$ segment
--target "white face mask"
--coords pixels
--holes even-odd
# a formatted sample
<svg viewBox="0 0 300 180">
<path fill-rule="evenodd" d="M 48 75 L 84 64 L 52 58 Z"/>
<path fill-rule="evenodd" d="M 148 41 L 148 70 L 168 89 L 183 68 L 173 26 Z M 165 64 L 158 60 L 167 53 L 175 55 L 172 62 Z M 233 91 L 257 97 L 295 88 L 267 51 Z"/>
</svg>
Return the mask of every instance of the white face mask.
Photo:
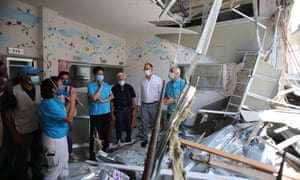
<svg viewBox="0 0 300 180">
<path fill-rule="evenodd" d="M 125 80 L 120 80 L 122 81 L 118 81 L 118 82 L 120 86 L 124 86 L 125 82 Z"/>
<path fill-rule="evenodd" d="M 149 76 L 151 72 L 149 71 L 151 70 L 145 70 L 144 72 L 146 76 Z"/>
</svg>

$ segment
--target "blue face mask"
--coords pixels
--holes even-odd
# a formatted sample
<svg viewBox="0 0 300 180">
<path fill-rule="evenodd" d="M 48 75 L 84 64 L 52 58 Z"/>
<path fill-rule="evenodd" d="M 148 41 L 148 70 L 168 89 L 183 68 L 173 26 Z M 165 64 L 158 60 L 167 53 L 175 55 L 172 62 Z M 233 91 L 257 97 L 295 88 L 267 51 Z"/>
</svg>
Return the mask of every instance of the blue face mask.
<svg viewBox="0 0 300 180">
<path fill-rule="evenodd" d="M 64 94 L 65 90 L 64 88 L 62 89 L 58 89 L 56 92 L 57 95 L 59 96 L 63 94 Z"/>
<path fill-rule="evenodd" d="M 67 86 L 69 84 L 69 80 L 63 80 L 62 84 L 65 86 Z"/>
<path fill-rule="evenodd" d="M 174 73 L 169 72 L 168 74 L 168 78 L 171 79 L 175 78 L 174 77 Z"/>
<path fill-rule="evenodd" d="M 40 77 L 38 76 L 31 76 L 29 82 L 31 84 L 38 84 L 40 81 Z"/>
<path fill-rule="evenodd" d="M 100 81 L 101 83 L 104 79 L 104 75 L 97 75 L 96 78 L 96 80 Z"/>
</svg>

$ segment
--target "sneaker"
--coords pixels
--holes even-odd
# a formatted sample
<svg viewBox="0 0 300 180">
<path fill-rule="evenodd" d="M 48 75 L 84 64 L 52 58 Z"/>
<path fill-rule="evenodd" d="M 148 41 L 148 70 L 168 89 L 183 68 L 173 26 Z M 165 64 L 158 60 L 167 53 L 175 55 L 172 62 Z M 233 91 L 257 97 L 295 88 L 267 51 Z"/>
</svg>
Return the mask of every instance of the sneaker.
<svg viewBox="0 0 300 180">
<path fill-rule="evenodd" d="M 74 153 L 70 153 L 69 156 L 69 161 L 71 162 L 75 162 L 79 161 L 80 158 Z"/>
<path fill-rule="evenodd" d="M 125 143 L 127 143 L 131 142 L 131 138 L 126 138 L 125 141 Z"/>
<path fill-rule="evenodd" d="M 143 142 L 142 140 L 141 147 L 145 147 L 148 143 L 147 139 L 146 141 L 145 139 Z"/>
</svg>

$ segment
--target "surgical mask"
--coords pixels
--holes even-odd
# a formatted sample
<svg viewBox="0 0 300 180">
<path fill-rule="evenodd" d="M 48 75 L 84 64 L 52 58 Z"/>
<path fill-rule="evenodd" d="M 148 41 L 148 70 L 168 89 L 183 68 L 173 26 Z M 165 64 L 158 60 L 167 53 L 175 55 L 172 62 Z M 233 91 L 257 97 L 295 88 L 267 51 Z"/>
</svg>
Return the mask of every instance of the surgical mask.
<svg viewBox="0 0 300 180">
<path fill-rule="evenodd" d="M 100 81 L 101 83 L 104 79 L 104 75 L 97 75 L 96 78 L 96 80 Z"/>
<path fill-rule="evenodd" d="M 56 92 L 57 95 L 59 96 L 63 94 L 64 94 L 65 90 L 64 88 L 62 89 L 58 89 Z"/>
<path fill-rule="evenodd" d="M 150 70 L 145 70 L 144 72 L 146 76 L 149 76 L 150 74 Z"/>
<path fill-rule="evenodd" d="M 65 87 L 66 86 L 69 84 L 69 80 L 63 80 L 62 83 Z"/>
<path fill-rule="evenodd" d="M 174 77 L 174 73 L 169 72 L 168 74 L 168 78 L 171 79 L 175 78 Z"/>
<path fill-rule="evenodd" d="M 120 80 L 122 81 L 118 81 L 118 82 L 120 86 L 124 86 L 125 82 L 125 80 Z"/>
<path fill-rule="evenodd" d="M 29 83 L 32 84 L 38 84 L 40 81 L 40 77 L 36 75 L 37 76 L 30 76 L 30 78 Z"/>
</svg>

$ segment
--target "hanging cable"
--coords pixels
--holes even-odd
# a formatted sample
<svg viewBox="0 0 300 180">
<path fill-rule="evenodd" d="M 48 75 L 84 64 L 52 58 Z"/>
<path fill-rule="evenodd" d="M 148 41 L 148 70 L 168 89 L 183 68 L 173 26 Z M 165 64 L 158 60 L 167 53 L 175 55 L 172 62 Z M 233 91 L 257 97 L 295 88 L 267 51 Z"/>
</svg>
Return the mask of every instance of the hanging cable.
<svg viewBox="0 0 300 180">
<path fill-rule="evenodd" d="M 258 19 L 258 7 L 257 0 L 253 0 L 253 11 L 255 22 L 256 30 L 256 34 L 258 46 L 260 50 L 263 48 L 262 45 L 260 38 L 258 23 L 259 22 Z"/>
<path fill-rule="evenodd" d="M 181 41 L 182 28 L 182 24 L 179 24 L 180 28 L 179 27 L 179 32 L 177 46 L 176 52 L 174 60 L 174 65 L 177 65 L 178 63 L 178 59 L 179 49 Z"/>
</svg>

